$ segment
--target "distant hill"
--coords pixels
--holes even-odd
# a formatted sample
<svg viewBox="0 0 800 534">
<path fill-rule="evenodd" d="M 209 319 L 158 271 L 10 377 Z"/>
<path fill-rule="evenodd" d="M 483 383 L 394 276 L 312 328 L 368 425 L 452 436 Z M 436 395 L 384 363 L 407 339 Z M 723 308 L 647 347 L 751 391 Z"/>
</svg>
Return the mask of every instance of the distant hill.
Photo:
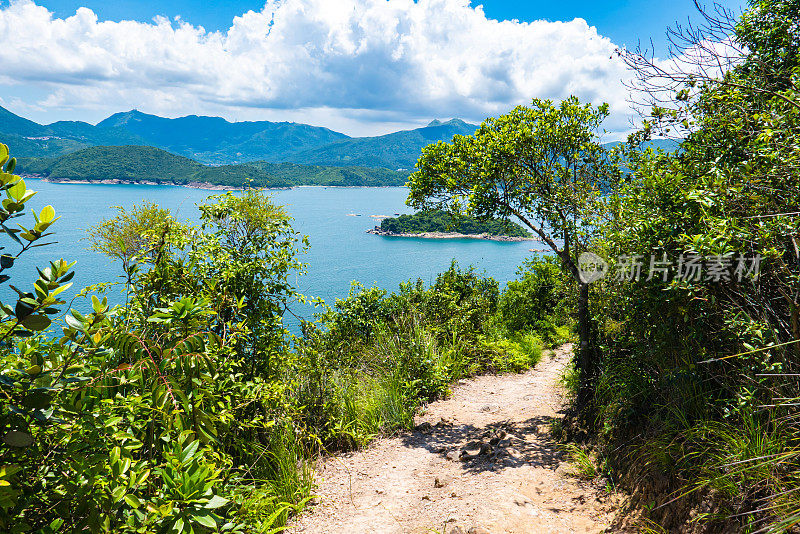
<svg viewBox="0 0 800 534">
<path fill-rule="evenodd" d="M 5 143 L 13 147 L 15 156 L 24 157 L 53 157 L 66 154 L 92 145 L 145 144 L 143 139 L 123 130 L 115 130 L 94 126 L 88 123 L 76 121 L 62 121 L 53 123 L 49 125 L 42 125 L 16 115 L 0 106 L 0 136 Z"/>
<path fill-rule="evenodd" d="M 153 147 L 139 146 L 98 146 L 82 149 L 65 157 L 28 159 L 20 158 L 16 172 L 40 174 L 52 178 L 72 180 L 87 180 L 91 181 L 107 179 L 126 180 L 150 180 L 184 182 L 202 170 L 205 166 L 188 158 L 170 153 Z"/>
<path fill-rule="evenodd" d="M 359 167 L 336 167 L 310 166 L 287 163 L 277 164 L 266 162 L 256 162 L 249 164 L 214 166 L 204 165 L 193 160 L 154 147 L 142 146 L 98 146 L 81 149 L 65 157 L 45 158 L 20 158 L 16 172 L 39 175 L 50 179 L 90 181 L 115 180 L 139 182 L 143 181 L 184 185 L 197 182 L 233 187 L 248 185 L 259 187 L 286 187 L 299 185 L 364 186 L 404 185 L 408 174 L 388 170 Z"/>
<path fill-rule="evenodd" d="M 286 160 L 298 163 L 320 165 L 355 165 L 371 167 L 385 167 L 391 169 L 413 170 L 415 164 L 419 158 L 423 147 L 440 140 L 450 141 L 454 135 L 469 135 L 474 133 L 479 126 L 457 119 L 453 119 L 446 122 L 434 121 L 422 128 L 400 131 L 380 136 L 372 137 L 351 138 L 316 148 L 303 151 L 290 155 Z"/>
<path fill-rule="evenodd" d="M 323 166 L 288 163 L 252 162 L 247 164 L 260 170 L 271 176 L 280 177 L 293 185 L 363 186 L 403 186 L 407 181 L 409 173 L 395 171 L 383 168 L 375 168 L 359 166 Z"/>
<path fill-rule="evenodd" d="M 11 134 L 12 133 L 21 136 L 43 136 L 47 134 L 46 127 L 34 122 L 16 115 L 4 108 L 0 107 L 0 132 Z"/>
<path fill-rule="evenodd" d="M 115 114 L 98 123 L 97 127 L 126 132 L 142 139 L 144 144 L 154 146 L 207 163 L 238 163 L 258 160 L 283 161 L 288 154 L 349 138 L 344 134 L 325 128 L 296 123 L 260 121 L 254 122 L 230 122 L 222 118 L 193 115 L 174 119 L 159 117 L 134 110 Z"/>
</svg>

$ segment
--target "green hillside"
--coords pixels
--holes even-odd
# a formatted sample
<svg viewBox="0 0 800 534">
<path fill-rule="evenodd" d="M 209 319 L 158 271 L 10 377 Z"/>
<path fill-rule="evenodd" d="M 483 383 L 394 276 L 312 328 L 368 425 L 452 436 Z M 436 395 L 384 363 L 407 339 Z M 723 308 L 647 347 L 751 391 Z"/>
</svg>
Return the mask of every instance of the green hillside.
<svg viewBox="0 0 800 534">
<path fill-rule="evenodd" d="M 363 186 L 404 185 L 407 174 L 384 169 L 313 166 L 259 162 L 250 164 L 215 166 L 207 166 L 185 157 L 173 154 L 157 148 L 144 146 L 100 146 L 81 149 L 65 157 L 51 158 L 21 158 L 17 168 L 19 172 L 39 175 L 53 179 L 98 181 L 102 180 L 149 181 L 163 183 L 186 184 L 193 182 L 200 182 L 233 187 L 249 184 L 259 187 L 287 187 L 297 185 Z"/>
<path fill-rule="evenodd" d="M 380 227 L 383 232 L 400 233 L 451 232 L 468 235 L 485 234 L 496 236 L 529 237 L 529 233 L 516 223 L 499 219 L 487 220 L 479 220 L 475 218 L 463 216 L 454 218 L 450 213 L 438 210 L 423 211 L 410 215 L 401 215 L 395 218 L 387 218 L 382 220 Z"/>
<path fill-rule="evenodd" d="M 42 158 L 34 160 L 21 160 L 18 168 L 21 172 L 40 174 L 53 178 L 75 180 L 94 180 L 113 179 L 126 180 L 185 181 L 202 170 L 204 166 L 190 159 L 172 154 L 156 148 L 139 146 L 101 146 L 82 149 L 65 157 L 55 158 Z"/>
<path fill-rule="evenodd" d="M 284 178 L 294 185 L 364 186 L 402 186 L 407 182 L 408 172 L 400 172 L 382 168 L 333 166 L 307 165 L 292 163 L 271 163 L 262 161 L 246 164 L 272 175 Z"/>
<path fill-rule="evenodd" d="M 0 134 L 6 143 L 14 146 L 16 154 L 20 157 L 54 157 L 64 155 L 93 145 L 119 145 L 146 144 L 143 139 L 123 130 L 113 130 L 95 126 L 81 121 L 61 121 L 46 125 L 42 125 L 16 115 L 0 106 Z"/>
<path fill-rule="evenodd" d="M 198 116 L 194 115 L 177 118 L 165 118 L 133 110 L 115 114 L 97 124 L 98 127 L 134 135 L 143 140 L 142 144 L 152 145 L 209 164 L 238 163 L 258 160 L 283 161 L 286 154 L 324 145 L 347 138 L 344 134 L 325 128 L 296 123 L 260 121 L 231 122 L 219 117 Z"/>
<path fill-rule="evenodd" d="M 320 165 L 352 165 L 412 170 L 424 146 L 440 140 L 450 141 L 454 135 L 466 135 L 474 133 L 479 126 L 467 123 L 459 119 L 453 119 L 447 122 L 433 121 L 425 127 L 372 137 L 351 138 L 320 147 L 289 155 L 286 160 L 298 163 Z"/>
<path fill-rule="evenodd" d="M 69 139 L 45 136 L 41 138 L 33 138 L 4 132 L 0 129 L 0 136 L 7 145 L 13 146 L 18 157 L 27 158 L 47 158 L 61 156 L 92 146 L 91 144 L 73 139 Z M 0 128 L 4 126 L 0 124 Z"/>
<path fill-rule="evenodd" d="M 48 134 L 46 127 L 34 122 L 16 115 L 4 108 L 0 106 L 0 132 L 7 133 L 12 133 L 21 136 L 43 136 Z"/>
</svg>

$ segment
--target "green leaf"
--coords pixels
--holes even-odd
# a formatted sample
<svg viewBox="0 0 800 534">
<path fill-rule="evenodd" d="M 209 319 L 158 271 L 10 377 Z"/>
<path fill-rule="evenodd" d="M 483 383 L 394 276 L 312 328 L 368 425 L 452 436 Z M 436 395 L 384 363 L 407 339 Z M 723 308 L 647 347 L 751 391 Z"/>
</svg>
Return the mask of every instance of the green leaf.
<svg viewBox="0 0 800 534">
<path fill-rule="evenodd" d="M 208 515 L 192 515 L 192 520 L 206 527 L 216 529 L 217 525 L 216 521 Z"/>
<path fill-rule="evenodd" d="M 52 399 L 52 395 L 44 390 L 34 390 L 23 398 L 22 403 L 25 407 L 32 409 L 45 409 L 49 407 Z"/>
<path fill-rule="evenodd" d="M 54 289 L 50 294 L 52 296 L 56 296 L 66 290 L 74 284 L 70 283 L 69 283 Z"/>
<path fill-rule="evenodd" d="M 79 320 L 72 315 L 68 313 L 65 317 L 66 322 L 69 327 L 81 331 L 85 331 L 84 323 Z"/>
<path fill-rule="evenodd" d="M 50 205 L 46 205 L 41 211 L 39 216 L 39 220 L 44 223 L 50 223 L 54 219 L 55 215 L 55 209 Z"/>
<path fill-rule="evenodd" d="M 23 326 L 24 326 L 30 330 L 39 331 L 44 330 L 51 325 L 51 321 L 46 315 L 38 314 L 32 314 L 24 318 L 22 322 Z"/>
<path fill-rule="evenodd" d="M 125 494 L 126 490 L 127 489 L 123 486 L 119 486 L 113 490 L 112 495 L 111 493 L 112 498 L 114 501 L 118 501 L 122 499 Z"/>
<path fill-rule="evenodd" d="M 15 241 L 19 244 L 21 245 L 22 243 L 20 239 L 18 238 L 16 234 L 19 230 L 14 229 L 10 229 L 4 225 L 0 224 L 0 226 L 6 233 L 8 235 Z"/>
<path fill-rule="evenodd" d="M 7 193 L 10 198 L 18 202 L 22 200 L 26 193 L 26 185 L 23 179 L 21 179 L 17 182 L 7 190 Z"/>
<path fill-rule="evenodd" d="M 137 509 L 141 506 L 142 502 L 139 498 L 135 496 L 130 494 L 126 494 L 124 498 L 125 502 L 130 506 L 135 509 Z"/>
<path fill-rule="evenodd" d="M 33 444 L 33 437 L 29 433 L 15 430 L 11 430 L 3 436 L 2 441 L 7 445 L 13 447 L 22 448 L 27 447 Z"/>
<path fill-rule="evenodd" d="M 182 454 L 183 461 L 184 463 L 192 459 L 195 455 L 197 451 L 200 444 L 199 440 L 194 440 L 183 449 Z"/>
<path fill-rule="evenodd" d="M 223 497 L 215 495 L 204 505 L 204 508 L 209 509 L 215 509 L 223 506 L 227 504 L 229 500 Z"/>
</svg>

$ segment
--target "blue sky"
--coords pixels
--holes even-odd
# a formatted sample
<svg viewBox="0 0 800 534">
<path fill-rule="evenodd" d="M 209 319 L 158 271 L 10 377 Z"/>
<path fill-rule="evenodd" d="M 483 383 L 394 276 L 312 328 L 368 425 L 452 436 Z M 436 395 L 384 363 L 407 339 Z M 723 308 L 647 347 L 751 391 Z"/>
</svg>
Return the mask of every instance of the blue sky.
<svg viewBox="0 0 800 534">
<path fill-rule="evenodd" d="M 114 112 L 134 108 L 162 115 L 206 114 L 223 116 L 231 120 L 287 120 L 322 125 L 353 135 L 370 135 L 422 124 L 433 118 L 460 117 L 474 121 L 503 112 L 534 97 L 559 99 L 574 94 L 587 101 L 611 103 L 613 115 L 606 126 L 617 137 L 628 130 L 632 114 L 623 80 L 630 75 L 613 55 L 615 47 L 653 39 L 658 55 L 665 55 L 664 28 L 696 14 L 690 0 L 521 2 L 486 0 L 481 11 L 465 0 L 311 0 L 200 2 L 190 1 L 0 0 L 0 34 L 15 36 L 0 49 L 0 105 L 43 123 L 66 119 L 97 121 Z M 721 4 L 739 13 L 743 2 L 723 0 Z"/>
</svg>

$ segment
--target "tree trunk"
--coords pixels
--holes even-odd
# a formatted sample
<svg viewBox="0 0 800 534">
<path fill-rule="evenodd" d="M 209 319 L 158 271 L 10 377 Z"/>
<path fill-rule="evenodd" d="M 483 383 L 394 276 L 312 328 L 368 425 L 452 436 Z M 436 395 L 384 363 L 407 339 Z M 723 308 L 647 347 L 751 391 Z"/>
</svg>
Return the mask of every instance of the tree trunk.
<svg viewBox="0 0 800 534">
<path fill-rule="evenodd" d="M 591 323 L 589 307 L 589 284 L 579 280 L 578 317 L 579 348 L 577 358 L 577 364 L 580 380 L 577 402 L 577 406 L 580 412 L 586 412 L 590 405 L 593 395 L 596 364 L 594 352 L 591 341 Z"/>
</svg>

